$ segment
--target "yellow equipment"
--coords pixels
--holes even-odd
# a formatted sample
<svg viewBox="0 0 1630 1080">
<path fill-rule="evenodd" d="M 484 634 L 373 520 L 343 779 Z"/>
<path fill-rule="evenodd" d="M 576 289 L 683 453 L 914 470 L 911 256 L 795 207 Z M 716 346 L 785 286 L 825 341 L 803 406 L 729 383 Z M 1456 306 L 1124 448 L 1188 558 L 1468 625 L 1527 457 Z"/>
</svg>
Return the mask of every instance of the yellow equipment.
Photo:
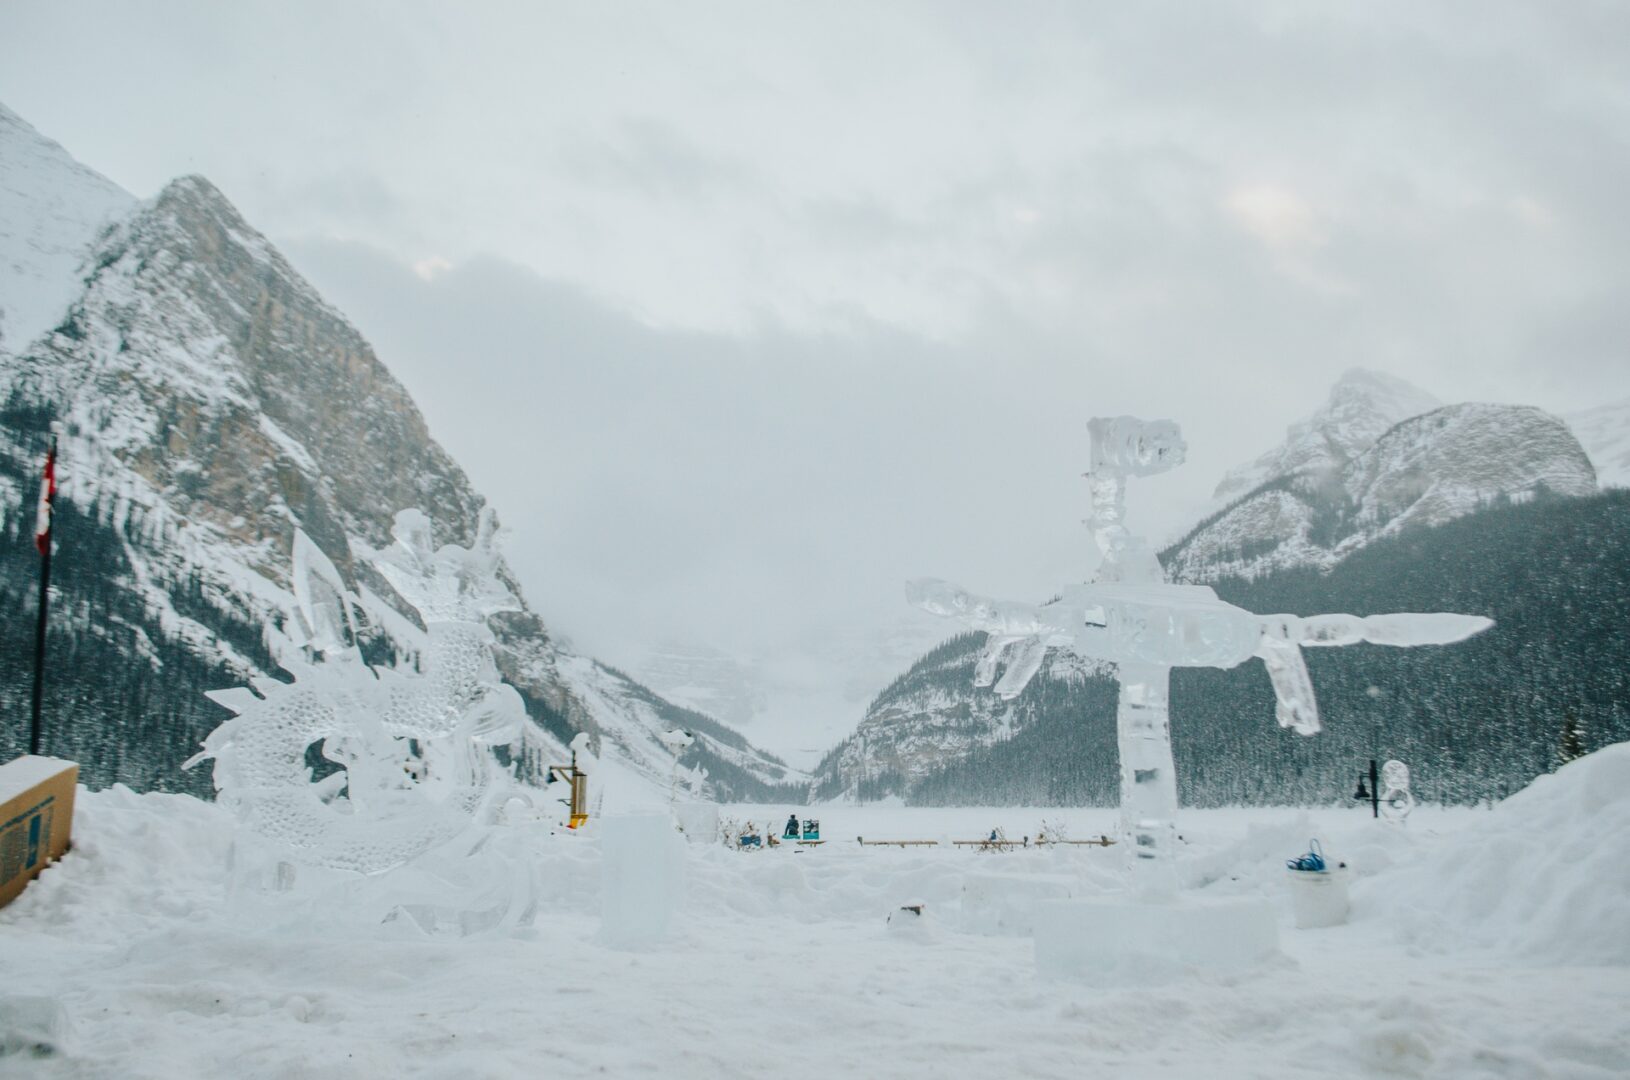
<svg viewBox="0 0 1630 1080">
<path fill-rule="evenodd" d="M 577 764 L 577 754 L 574 749 L 570 765 L 553 765 L 549 767 L 550 777 L 557 779 L 569 780 L 570 786 L 570 799 L 561 801 L 568 802 L 569 808 L 568 828 L 575 829 L 583 825 L 589 818 L 587 807 L 587 774 L 580 770 Z"/>
</svg>

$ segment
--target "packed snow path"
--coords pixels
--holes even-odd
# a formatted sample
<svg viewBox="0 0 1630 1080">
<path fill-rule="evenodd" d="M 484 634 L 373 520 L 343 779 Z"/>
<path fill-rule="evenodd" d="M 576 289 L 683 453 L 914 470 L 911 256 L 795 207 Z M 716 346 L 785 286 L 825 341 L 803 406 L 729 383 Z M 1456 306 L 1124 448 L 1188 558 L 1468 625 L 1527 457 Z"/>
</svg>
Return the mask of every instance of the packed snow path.
<svg viewBox="0 0 1630 1080">
<path fill-rule="evenodd" d="M 688 849 L 689 890 L 673 940 L 647 952 L 618 951 L 599 944 L 599 840 L 527 825 L 524 841 L 542 869 L 543 896 L 536 926 L 509 936 L 425 937 L 403 922 L 373 926 L 226 897 L 232 819 L 220 808 L 181 796 L 82 792 L 74 852 L 0 915 L 0 1075 L 68 1077 L 518 1076 L 1036 1077 L 1622 1077 L 1630 1075 L 1630 820 L 1630 799 L 1609 790 L 1630 762 L 1626 752 L 1605 763 L 1594 797 L 1577 768 L 1491 810 L 1421 810 L 1403 830 L 1374 822 L 1361 810 L 1184 811 L 1188 882 L 1212 894 L 1262 893 L 1281 900 L 1283 959 L 1242 977 L 1196 977 L 1150 986 L 1101 987 L 1037 977 L 1022 897 L 1112 888 L 1116 857 L 1095 846 L 988 854 L 960 848 L 859 848 L 853 837 L 976 838 L 999 826 L 1016 839 L 1049 818 L 1083 838 L 1114 827 L 1114 810 L 819 808 L 826 846 L 740 854 L 712 844 Z M 1360 869 L 1352 923 L 1335 929 L 1296 931 L 1283 904 L 1283 859 L 1303 850 L 1310 834 Z M 926 903 L 925 921 L 899 933 L 884 920 L 906 901 Z M 789 807 L 734 808 L 724 812 L 777 826 Z"/>
</svg>

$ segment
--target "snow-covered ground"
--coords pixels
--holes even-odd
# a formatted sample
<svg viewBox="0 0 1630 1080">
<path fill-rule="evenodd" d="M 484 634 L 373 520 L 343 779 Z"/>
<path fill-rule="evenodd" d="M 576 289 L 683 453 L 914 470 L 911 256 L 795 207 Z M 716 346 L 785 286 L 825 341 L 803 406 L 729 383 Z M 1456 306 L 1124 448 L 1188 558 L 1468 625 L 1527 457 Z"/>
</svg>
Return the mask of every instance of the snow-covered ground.
<svg viewBox="0 0 1630 1080">
<path fill-rule="evenodd" d="M 1351 809 L 1183 811 L 1184 877 L 1202 895 L 1263 895 L 1279 907 L 1283 956 L 1245 975 L 1193 975 L 1143 986 L 1099 985 L 1038 977 L 1024 923 L 1027 896 L 1100 894 L 1117 887 L 1119 848 L 1030 848 L 998 854 L 959 848 L 861 848 L 853 838 L 974 839 L 999 826 L 1011 837 L 1035 836 L 1044 817 L 1079 838 L 1114 829 L 1114 812 L 829 806 L 799 812 L 822 819 L 824 847 L 737 853 L 716 844 L 686 846 L 687 891 L 668 942 L 639 952 L 600 943 L 600 836 L 564 835 L 541 823 L 503 827 L 484 857 L 537 889 L 537 920 L 462 937 L 423 934 L 404 918 L 382 923 L 319 889 L 244 894 L 230 888 L 234 821 L 221 808 L 181 796 L 81 792 L 74 851 L 0 915 L 0 1076 L 121 1077 L 937 1076 L 1306 1077 L 1310 1076 L 1627 1077 L 1630 1066 L 1630 744 L 1577 763 L 1493 810 L 1420 810 L 1400 829 Z M 1283 860 L 1304 851 L 1312 835 L 1357 871 L 1352 922 L 1332 929 L 1295 930 L 1286 901 Z M 723 815 L 779 826 L 791 807 L 724 807 Z M 885 922 L 901 903 L 923 901 L 926 915 L 905 934 Z"/>
</svg>

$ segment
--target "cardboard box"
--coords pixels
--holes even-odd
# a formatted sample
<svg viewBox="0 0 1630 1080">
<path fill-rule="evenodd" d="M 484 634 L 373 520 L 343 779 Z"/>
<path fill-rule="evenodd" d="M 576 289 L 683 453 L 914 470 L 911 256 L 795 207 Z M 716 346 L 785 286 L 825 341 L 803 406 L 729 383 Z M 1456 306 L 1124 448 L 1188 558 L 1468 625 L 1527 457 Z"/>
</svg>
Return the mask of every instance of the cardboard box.
<svg viewBox="0 0 1630 1080">
<path fill-rule="evenodd" d="M 0 766 L 0 908 L 12 901 L 43 868 L 62 856 L 69 847 L 78 767 L 74 762 L 39 756 L 24 756 Z"/>
</svg>

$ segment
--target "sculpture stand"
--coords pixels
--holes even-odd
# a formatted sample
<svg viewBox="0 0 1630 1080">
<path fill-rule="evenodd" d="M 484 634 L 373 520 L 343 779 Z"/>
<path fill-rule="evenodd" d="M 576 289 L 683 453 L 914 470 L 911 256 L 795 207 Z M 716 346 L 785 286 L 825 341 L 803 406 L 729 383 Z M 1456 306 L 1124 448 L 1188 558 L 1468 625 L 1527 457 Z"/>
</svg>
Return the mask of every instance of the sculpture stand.
<svg viewBox="0 0 1630 1080">
<path fill-rule="evenodd" d="M 1177 799 L 1169 723 L 1169 667 L 1123 663 L 1118 670 L 1120 684 L 1117 723 L 1121 779 L 1121 833 L 1130 840 L 1128 850 L 1134 887 L 1144 898 L 1157 899 L 1173 897 L 1178 889 L 1174 861 L 1176 838 L 1174 821 Z"/>
<path fill-rule="evenodd" d="M 1121 833 L 1126 839 L 1131 896 L 1045 902 L 1037 906 L 1033 922 L 1037 972 L 1107 985 L 1148 985 L 1199 972 L 1226 973 L 1248 969 L 1279 955 L 1277 917 L 1270 903 L 1255 897 L 1208 899 L 1179 895 L 1175 818 L 1177 799 L 1169 720 L 1170 667 L 1129 663 L 1118 665 L 1120 686 L 1117 719 L 1121 776 Z"/>
</svg>

